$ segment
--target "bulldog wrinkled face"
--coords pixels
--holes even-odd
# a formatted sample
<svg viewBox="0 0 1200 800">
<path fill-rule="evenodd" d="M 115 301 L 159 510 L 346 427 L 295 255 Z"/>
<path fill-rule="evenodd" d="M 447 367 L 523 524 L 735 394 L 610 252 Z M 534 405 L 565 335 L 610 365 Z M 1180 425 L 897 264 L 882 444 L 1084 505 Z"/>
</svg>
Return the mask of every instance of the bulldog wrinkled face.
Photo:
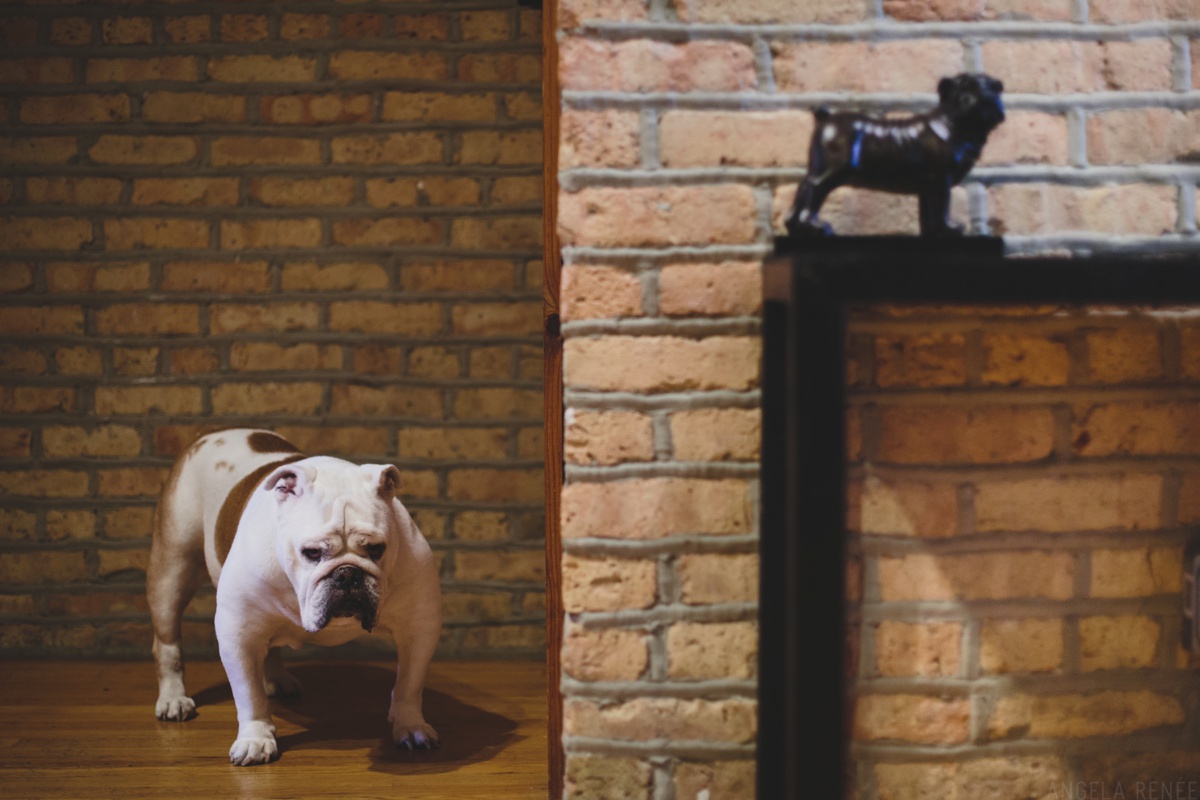
<svg viewBox="0 0 1200 800">
<path fill-rule="evenodd" d="M 394 555 L 387 545 L 393 536 L 397 522 L 392 506 L 399 473 L 394 466 L 364 465 L 358 474 L 352 471 L 308 470 L 297 464 L 296 468 L 283 468 L 269 478 L 263 488 L 274 492 L 277 508 L 279 561 L 293 583 L 299 604 L 302 627 L 308 632 L 321 632 L 326 626 L 359 623 L 368 633 L 374 626 L 385 586 L 381 578 Z"/>
</svg>

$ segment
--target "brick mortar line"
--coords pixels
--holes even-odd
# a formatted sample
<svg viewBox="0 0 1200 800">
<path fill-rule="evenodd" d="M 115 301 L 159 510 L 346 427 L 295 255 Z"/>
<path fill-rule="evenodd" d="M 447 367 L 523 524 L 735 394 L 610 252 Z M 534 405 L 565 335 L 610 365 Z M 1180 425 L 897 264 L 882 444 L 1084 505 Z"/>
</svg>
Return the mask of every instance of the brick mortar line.
<svg viewBox="0 0 1200 800">
<path fill-rule="evenodd" d="M 604 467 L 596 467 L 568 464 L 565 468 L 565 476 L 567 484 L 599 483 L 635 479 L 660 478 L 734 479 L 757 479 L 760 467 L 758 462 L 681 462 L 662 462 L 628 463 Z"/>
<path fill-rule="evenodd" d="M 1117 386 L 1099 384 L 1057 387 L 1036 387 L 1026 390 L 1003 387 L 950 387 L 941 391 L 922 388 L 906 389 L 855 389 L 848 394 L 847 403 L 852 409 L 876 405 L 905 407 L 931 405 L 956 407 L 986 405 L 1052 405 L 1062 403 L 1098 403 L 1143 402 L 1153 403 L 1174 402 L 1200 400 L 1200 389 L 1193 384 L 1157 386 Z"/>
<path fill-rule="evenodd" d="M 1147 679 L 1153 679 L 1154 692 L 1179 693 L 1190 689 L 1195 679 L 1190 672 L 1171 669 L 1144 669 L 1140 670 L 1106 670 L 1099 672 L 1062 673 L 1053 675 L 1043 675 L 1008 673 L 981 676 L 977 678 L 946 678 L 898 677 L 858 679 L 856 690 L 857 695 L 875 695 L 914 694 L 963 697 L 996 694 L 1011 694 L 1015 691 L 1044 696 L 1080 693 L 1084 694 L 1112 690 L 1147 689 Z"/>
<path fill-rule="evenodd" d="M 856 742 L 850 743 L 852 758 L 887 763 L 938 762 L 967 762 L 990 757 L 1021 756 L 1034 756 L 1111 755 L 1114 751 L 1125 753 L 1142 751 L 1169 752 L 1189 749 L 1191 743 L 1181 740 L 1177 725 L 1177 730 L 1164 732 L 1138 732 L 1078 738 L 1061 737 L 1027 740 L 970 742 L 946 746 L 911 744 L 879 744 Z M 1136 795 L 1130 794 L 1128 798 L 1133 799 Z"/>
<path fill-rule="evenodd" d="M 583 682 L 564 676 L 561 683 L 564 693 L 574 698 L 591 698 L 624 700 L 648 697 L 658 698 L 703 699 L 755 698 L 757 689 L 757 680 L 720 679 L 689 682 L 669 679 L 661 682 L 640 680 L 626 683 L 620 682 Z"/>
<path fill-rule="evenodd" d="M 634 410 L 645 411 L 668 410 L 687 410 L 709 408 L 758 408 L 761 404 L 761 392 L 757 390 L 742 391 L 726 390 L 701 390 L 689 392 L 675 392 L 651 394 L 641 394 L 629 392 L 605 392 L 574 388 L 568 385 L 564 392 L 564 408 L 585 410 Z"/>
<path fill-rule="evenodd" d="M 649 22 L 615 22 L 595 21 L 576 29 L 559 29 L 568 37 L 607 41 L 620 41 L 651 38 L 657 41 L 686 42 L 712 40 L 735 41 L 750 45 L 758 38 L 774 42 L 857 43 L 920 39 L 929 38 L 963 40 L 1061 40 L 1124 41 L 1175 36 L 1195 36 L 1200 33 L 1200 21 L 1159 21 L 1111 24 L 1068 22 L 984 21 L 948 22 L 899 22 L 883 21 L 840 24 L 817 23 L 733 24 Z"/>
<path fill-rule="evenodd" d="M 585 110 L 660 107 L 666 110 L 684 109 L 746 111 L 765 110 L 806 110 L 820 106 L 832 106 L 842 109 L 893 111 L 927 111 L 937 105 L 937 95 L 924 93 L 904 93 L 820 91 L 770 94 L 752 91 L 728 92 L 654 92 L 635 93 L 610 90 L 563 90 L 562 99 L 564 107 Z M 1013 93 L 1004 95 L 1005 106 L 1010 110 L 1038 110 L 1064 113 L 1072 110 L 1103 111 L 1150 107 L 1162 107 L 1184 110 L 1200 107 L 1200 92 L 1194 90 L 1185 92 L 1171 90 L 1149 91 L 1104 91 L 1055 95 Z"/>
<path fill-rule="evenodd" d="M 853 465 L 847 469 L 847 479 L 858 480 L 874 477 L 890 480 L 944 481 L 949 478 L 958 485 L 979 482 L 1039 479 L 1046 481 L 1063 478 L 1112 477 L 1116 475 L 1133 473 L 1151 475 L 1179 469 L 1186 469 L 1200 460 L 1200 454 L 1174 458 L 1155 456 L 1144 459 L 1116 458 L 1101 461 L 1085 460 L 1016 463 L 1010 464 L 895 465 L 887 464 Z"/>
<path fill-rule="evenodd" d="M 606 556 L 649 559 L 664 555 L 691 554 L 745 554 L 757 552 L 759 537 L 753 534 L 711 535 L 674 535 L 654 540 L 605 539 L 594 537 L 563 539 L 564 552 L 574 555 L 586 557 Z"/>
<path fill-rule="evenodd" d="M 681 740 L 656 739 L 637 742 L 576 736 L 567 734 L 561 739 L 566 753 L 593 753 L 606 755 L 645 758 L 657 756 L 668 756 L 689 760 L 752 760 L 756 751 L 754 745 Z"/>
<path fill-rule="evenodd" d="M 712 336 L 757 335 L 761 334 L 761 316 L 729 316 L 704 318 L 636 317 L 617 319 L 597 319 L 562 322 L 561 330 L 564 340 L 613 336 L 658 336 L 663 335 L 690 338 L 703 338 Z"/>
<path fill-rule="evenodd" d="M 886 621 L 923 622 L 1021 618 L 1060 619 L 1072 616 L 1085 616 L 1160 615 L 1178 613 L 1179 603 L 1177 594 L 1143 598 L 1096 598 L 1050 601 L 1043 598 L 978 601 L 920 601 L 863 603 L 861 609 L 863 625 L 871 625 Z"/>
<path fill-rule="evenodd" d="M 611 265 L 631 264 L 636 266 L 646 263 L 666 264 L 686 260 L 709 262 L 727 260 L 761 261 L 772 252 L 772 246 L 766 243 L 749 244 L 645 247 L 615 247 L 611 248 L 567 245 L 562 248 L 564 267 L 580 263 L 591 263 Z"/>
<path fill-rule="evenodd" d="M 684 605 L 658 606 L 645 610 L 632 609 L 603 612 L 569 612 L 568 616 L 586 629 L 608 628 L 612 627 L 642 629 L 665 623 L 682 622 L 733 622 L 758 620 L 758 603 L 727 603 L 694 606 Z"/>
<path fill-rule="evenodd" d="M 1150 546 L 1176 546 L 1184 544 L 1195 529 L 1195 525 L 1147 530 L 1113 530 L 1090 532 L 1085 530 L 1056 533 L 1011 531 L 931 539 L 907 539 L 877 534 L 856 536 L 856 549 L 865 555 L 879 557 L 900 557 L 910 555 L 926 555 L 943 556 L 988 553 L 1009 553 L 1015 550 L 1032 551 L 1092 551 L 1099 548 L 1131 549 Z"/>
</svg>

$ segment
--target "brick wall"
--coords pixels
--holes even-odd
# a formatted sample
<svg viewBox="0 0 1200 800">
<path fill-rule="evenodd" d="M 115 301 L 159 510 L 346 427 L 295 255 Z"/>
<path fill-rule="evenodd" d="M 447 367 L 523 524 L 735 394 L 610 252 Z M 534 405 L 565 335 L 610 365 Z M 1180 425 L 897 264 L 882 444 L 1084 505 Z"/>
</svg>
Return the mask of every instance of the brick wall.
<svg viewBox="0 0 1200 800">
<path fill-rule="evenodd" d="M 509 0 L 423 3 L 116 3 L 0 5 L 0 521 L 0 655 L 147 655 L 151 637 L 142 595 L 152 508 L 170 461 L 198 431 L 235 425 L 273 426 L 307 451 L 400 465 L 403 498 L 442 560 L 447 624 L 442 653 L 536 655 L 542 651 L 543 567 L 540 346 L 540 15 Z M 212 592 L 203 592 L 191 609 L 185 647 L 212 655 Z"/>
<path fill-rule="evenodd" d="M 1193 45 L 1200 5 L 1093 0 L 847 0 L 840 2 L 757 0 L 560 0 L 557 18 L 562 105 L 559 180 L 567 463 L 562 501 L 566 795 L 688 799 L 752 796 L 756 659 L 759 265 L 802 177 L 814 105 L 912 111 L 933 105 L 940 76 L 982 68 L 1006 82 L 1009 115 L 967 183 L 954 191 L 952 215 L 972 232 L 1004 235 L 1009 252 L 1161 251 L 1196 247 Z M 928 797 L 1049 797 L 1073 780 L 1112 780 L 1119 766 L 1167 781 L 1179 775 L 1197 735 L 1198 700 L 1173 637 L 1183 497 L 1197 446 L 1170 437 L 1195 425 L 1186 321 L 1110 310 L 1056 314 L 1029 309 L 1009 316 L 865 314 L 855 327 L 855 478 L 850 516 L 867 528 L 852 564 L 858 649 L 857 794 L 870 800 Z M 842 233 L 915 233 L 915 200 L 841 189 L 823 214 Z M 1135 410 L 1149 414 L 1142 428 L 1121 432 Z"/>
</svg>

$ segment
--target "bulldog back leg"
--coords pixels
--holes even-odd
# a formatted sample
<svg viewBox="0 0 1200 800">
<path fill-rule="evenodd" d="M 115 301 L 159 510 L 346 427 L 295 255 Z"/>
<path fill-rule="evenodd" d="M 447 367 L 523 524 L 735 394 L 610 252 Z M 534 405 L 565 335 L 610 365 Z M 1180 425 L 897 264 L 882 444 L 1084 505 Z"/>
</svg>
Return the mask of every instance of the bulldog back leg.
<svg viewBox="0 0 1200 800">
<path fill-rule="evenodd" d="M 206 574 L 201 517 L 190 509 L 180 508 L 180 501 L 165 499 L 157 509 L 147 579 L 147 590 L 154 636 L 153 651 L 156 663 L 159 690 L 155 710 L 157 719 L 183 721 L 195 715 L 195 702 L 186 694 L 183 678 L 183 661 L 181 647 L 181 621 L 184 610 Z M 178 465 L 168 480 L 177 480 L 180 469 Z"/>
</svg>

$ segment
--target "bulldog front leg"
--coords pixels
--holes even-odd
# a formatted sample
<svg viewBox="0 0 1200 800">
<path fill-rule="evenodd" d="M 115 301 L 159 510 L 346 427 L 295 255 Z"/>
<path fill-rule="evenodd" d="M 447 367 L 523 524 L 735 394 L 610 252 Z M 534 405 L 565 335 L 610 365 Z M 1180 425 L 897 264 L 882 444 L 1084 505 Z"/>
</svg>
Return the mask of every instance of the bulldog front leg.
<svg viewBox="0 0 1200 800">
<path fill-rule="evenodd" d="M 426 750 L 440 745 L 440 739 L 435 729 L 425 721 L 422 711 L 422 694 L 427 669 L 437 645 L 438 631 L 436 627 L 429 631 L 420 631 L 404 642 L 398 636 L 396 642 L 398 654 L 397 675 L 391 698 L 388 720 L 391 725 L 393 739 L 396 745 L 411 750 Z"/>
<path fill-rule="evenodd" d="M 264 682 L 264 664 L 268 651 L 265 638 L 232 631 L 228 620 L 223 621 L 218 605 L 217 632 L 221 658 L 233 693 L 239 725 L 237 737 L 229 752 L 230 764 L 245 766 L 268 763 L 277 759 L 279 755 Z M 222 630 L 233 634 L 222 636 Z"/>
</svg>

